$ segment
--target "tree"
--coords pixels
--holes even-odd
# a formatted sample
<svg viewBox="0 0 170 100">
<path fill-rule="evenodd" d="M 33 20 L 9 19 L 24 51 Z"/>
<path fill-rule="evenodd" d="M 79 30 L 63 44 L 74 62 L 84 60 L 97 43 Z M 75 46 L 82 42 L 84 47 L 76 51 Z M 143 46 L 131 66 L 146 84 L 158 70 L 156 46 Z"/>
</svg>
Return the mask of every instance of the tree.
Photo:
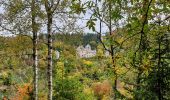
<svg viewBox="0 0 170 100">
<path fill-rule="evenodd" d="M 114 45 L 115 40 L 114 39 L 114 34 L 116 34 L 116 33 L 121 26 L 119 26 L 119 23 L 123 18 L 121 14 L 123 12 L 122 10 L 122 6 L 124 6 L 120 4 L 125 2 L 118 0 L 114 1 L 110 0 L 96 0 L 95 2 L 89 1 L 89 5 L 88 5 L 91 10 L 92 8 L 92 14 L 91 19 L 87 22 L 87 26 L 91 29 L 98 34 L 98 38 L 100 42 L 103 46 L 104 49 L 110 53 L 110 55 L 112 62 L 112 66 L 115 79 L 114 80 L 114 84 L 113 89 L 115 93 L 114 94 L 114 99 L 118 98 L 117 97 L 116 95 L 117 93 L 117 81 L 118 77 L 117 77 L 115 60 L 116 48 L 120 46 Z M 108 34 L 109 34 L 106 40 L 107 41 L 109 45 L 108 45 L 103 41 L 102 36 L 102 25 L 103 23 L 108 30 Z M 100 28 L 98 32 L 95 28 L 95 23 L 98 19 L 99 23 L 99 26 Z M 99 4 L 101 5 L 98 5 Z"/>
<path fill-rule="evenodd" d="M 152 2 L 152 0 L 149 1 L 150 0 L 144 1 L 142 3 L 142 7 L 143 13 L 141 14 L 142 18 L 141 19 L 142 21 L 140 35 L 139 50 L 139 60 L 138 73 L 136 83 L 139 85 L 136 87 L 137 91 L 140 91 L 141 88 L 140 83 L 141 85 L 141 80 L 142 80 L 141 76 L 143 72 L 142 73 L 141 66 L 143 65 L 142 62 L 143 64 L 144 55 L 146 55 L 145 51 L 146 53 L 147 51 L 147 47 L 148 49 L 147 44 L 147 34 L 144 29 L 146 24 L 148 23 L 148 12 L 150 8 L 150 6 Z M 140 98 L 136 96 L 137 100 L 138 99 Z"/>
<path fill-rule="evenodd" d="M 26 36 L 31 38 L 33 45 L 33 49 L 32 47 L 33 53 L 33 58 L 32 56 L 33 61 L 33 65 L 34 79 L 34 94 L 33 98 L 36 100 L 38 99 L 38 59 L 37 54 L 38 36 L 37 34 L 39 30 L 39 25 L 36 21 L 37 17 L 39 17 L 41 10 L 40 12 L 39 6 L 35 0 L 30 1 L 32 2 L 22 1 L 13 0 L 11 1 L 4 1 L 3 5 L 7 8 L 7 12 L 8 13 L 4 14 L 4 21 L 5 19 L 7 23 L 2 23 L 1 26 L 5 30 L 13 34 L 13 35 L 17 35 Z M 33 37 L 31 37 L 31 29 L 32 31 Z M 28 14 L 31 13 L 31 16 Z M 26 20 L 26 24 L 25 22 Z M 13 23 L 13 27 L 12 25 Z M 38 12 L 40 13 L 37 13 Z"/>
<path fill-rule="evenodd" d="M 33 87 L 34 91 L 33 90 L 34 95 L 33 96 L 34 100 L 38 100 L 38 54 L 37 56 L 38 50 L 37 52 L 38 38 L 37 31 L 38 31 L 36 23 L 35 19 L 36 21 L 36 12 L 37 10 L 35 8 L 36 4 L 35 0 L 32 0 L 31 9 L 32 19 L 31 17 L 32 21 L 32 26 L 33 40 L 33 60 L 34 64 L 33 62 L 34 72 L 34 89 Z"/>
<path fill-rule="evenodd" d="M 71 2 L 73 1 L 61 0 L 56 1 L 46 0 L 42 0 L 44 1 L 45 11 L 46 9 L 47 23 L 47 27 L 48 41 L 47 46 L 48 44 L 48 72 L 47 70 L 48 76 L 48 91 L 49 89 L 48 98 L 50 100 L 52 100 L 52 93 L 53 89 L 52 82 L 52 72 L 53 70 L 52 65 L 53 67 L 52 62 L 53 64 L 52 59 L 52 49 L 53 49 L 52 45 L 53 37 L 52 39 L 54 31 L 52 30 L 53 28 L 52 29 L 53 25 L 57 31 L 62 32 L 66 32 L 70 31 L 69 27 L 70 28 L 72 29 L 71 32 L 76 27 L 71 25 L 75 25 L 75 21 L 73 21 L 73 23 L 69 21 L 68 20 L 68 25 L 63 24 L 62 28 L 58 27 L 61 25 L 57 25 L 53 23 L 55 22 L 56 19 L 57 21 L 58 14 L 67 14 L 64 16 L 71 16 L 71 13 L 70 15 L 68 9 L 71 10 L 65 6 L 71 7 L 68 5 L 73 3 Z M 56 18 L 54 21 L 54 17 L 56 17 Z M 66 22 L 67 22 L 65 18 L 64 20 Z M 75 19 L 74 17 L 71 19 Z M 64 30 L 59 30 L 62 29 Z M 67 29 L 66 27 L 67 25 Z"/>
<path fill-rule="evenodd" d="M 60 3 L 60 0 L 57 1 L 57 2 L 46 0 L 44 0 L 44 2 L 47 18 L 47 27 L 48 41 L 48 45 L 47 43 L 48 47 L 48 72 L 47 70 L 48 78 L 48 100 L 52 100 L 53 92 L 53 86 L 52 82 L 53 84 L 52 77 L 52 66 L 53 68 L 52 61 L 52 33 L 53 35 L 52 29 L 53 19 L 54 13 Z"/>
</svg>

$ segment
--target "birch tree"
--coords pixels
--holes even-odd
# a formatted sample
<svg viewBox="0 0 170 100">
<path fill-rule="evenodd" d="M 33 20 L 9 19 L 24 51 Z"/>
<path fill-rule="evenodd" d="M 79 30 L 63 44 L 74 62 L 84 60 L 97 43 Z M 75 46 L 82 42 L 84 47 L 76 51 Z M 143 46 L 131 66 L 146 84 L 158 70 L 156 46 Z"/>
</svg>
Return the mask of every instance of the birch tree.
<svg viewBox="0 0 170 100">
<path fill-rule="evenodd" d="M 31 9 L 32 19 L 31 17 L 32 21 L 32 26 L 33 40 L 33 61 L 34 75 L 34 92 L 33 90 L 34 95 L 33 96 L 34 100 L 38 100 L 38 50 L 37 52 L 38 39 L 37 30 L 38 32 L 36 22 L 36 14 L 35 5 L 36 7 L 35 2 L 36 4 L 35 0 L 32 0 Z"/>
<path fill-rule="evenodd" d="M 0 26 L 6 31 L 11 34 L 16 35 L 26 36 L 28 37 L 32 40 L 33 46 L 32 51 L 33 49 L 33 58 L 32 56 L 33 62 L 33 73 L 34 71 L 33 80 L 33 99 L 36 100 L 38 99 L 38 55 L 37 57 L 38 52 L 37 48 L 38 42 L 38 36 L 37 34 L 39 30 L 39 25 L 36 21 L 36 18 L 39 16 L 40 12 L 41 12 L 37 3 L 35 0 L 30 1 L 15 0 L 11 0 L 13 1 L 3 1 L 3 5 L 6 9 L 6 13 L 4 13 L 3 21 Z M 40 11 L 39 12 L 39 13 L 36 12 Z M 31 35 L 32 33 L 32 37 Z"/>
<path fill-rule="evenodd" d="M 53 17 L 54 13 L 58 6 L 60 2 L 60 0 L 59 0 L 56 2 L 52 0 L 44 0 L 44 2 L 47 18 L 47 27 L 48 41 L 47 46 L 48 44 L 48 60 L 47 73 L 48 77 L 47 75 L 48 79 L 48 100 L 52 100 L 53 92 L 53 86 L 52 71 L 53 67 L 52 62 L 53 64 L 52 59 L 52 33 L 53 35 L 52 31 Z"/>
</svg>

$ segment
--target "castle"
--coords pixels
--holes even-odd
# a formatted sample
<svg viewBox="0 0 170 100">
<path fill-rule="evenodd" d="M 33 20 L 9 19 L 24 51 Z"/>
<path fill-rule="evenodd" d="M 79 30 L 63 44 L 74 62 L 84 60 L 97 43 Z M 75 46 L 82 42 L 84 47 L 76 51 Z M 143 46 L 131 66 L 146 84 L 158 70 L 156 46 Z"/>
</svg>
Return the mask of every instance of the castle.
<svg viewBox="0 0 170 100">
<path fill-rule="evenodd" d="M 94 57 L 96 54 L 96 50 L 92 50 L 90 45 L 88 43 L 85 47 L 81 46 L 80 46 L 76 49 L 77 53 L 77 56 L 81 58 L 87 58 Z"/>
</svg>

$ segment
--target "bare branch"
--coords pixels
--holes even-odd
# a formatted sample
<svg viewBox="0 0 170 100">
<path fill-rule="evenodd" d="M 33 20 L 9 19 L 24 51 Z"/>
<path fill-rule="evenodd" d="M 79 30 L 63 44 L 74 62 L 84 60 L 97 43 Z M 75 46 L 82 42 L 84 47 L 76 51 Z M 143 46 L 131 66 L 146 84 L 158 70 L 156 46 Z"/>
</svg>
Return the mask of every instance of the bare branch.
<svg viewBox="0 0 170 100">
<path fill-rule="evenodd" d="M 0 27 L 14 35 L 18 35 L 25 36 L 31 39 L 32 41 L 33 39 L 30 35 L 22 34 L 16 34 L 14 31 L 14 30 L 6 28 L 6 27 L 0 24 Z"/>
<path fill-rule="evenodd" d="M 56 10 L 59 5 L 60 1 L 61 0 L 58 0 L 56 4 L 53 6 L 52 13 Z"/>
</svg>

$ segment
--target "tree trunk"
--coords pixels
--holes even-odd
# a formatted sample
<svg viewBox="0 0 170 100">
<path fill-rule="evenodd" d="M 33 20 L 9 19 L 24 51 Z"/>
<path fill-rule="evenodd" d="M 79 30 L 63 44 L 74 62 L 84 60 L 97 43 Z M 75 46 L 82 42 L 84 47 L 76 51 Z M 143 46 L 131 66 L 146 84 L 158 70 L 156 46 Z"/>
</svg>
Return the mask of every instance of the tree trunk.
<svg viewBox="0 0 170 100">
<path fill-rule="evenodd" d="M 142 79 L 141 77 L 143 72 L 141 66 L 142 68 L 143 60 L 144 53 L 147 49 L 147 35 L 144 31 L 144 28 L 147 23 L 148 25 L 148 13 L 152 0 L 148 1 L 150 0 L 144 0 L 142 3 L 142 7 L 143 5 L 142 9 L 143 11 L 141 21 L 142 19 L 142 28 L 140 33 L 140 37 L 139 52 L 139 60 L 138 73 L 136 82 L 137 84 L 136 91 L 140 91 L 141 87 L 141 79 Z M 136 94 L 135 97 L 136 100 L 140 99 L 138 96 L 138 94 Z"/>
<path fill-rule="evenodd" d="M 33 40 L 33 64 L 34 78 L 34 85 L 33 96 L 34 100 L 38 100 L 38 62 L 37 51 L 37 47 L 38 39 L 36 26 L 35 17 L 36 19 L 35 12 L 35 0 L 32 0 L 31 12 L 32 14 L 32 26 Z"/>
<path fill-rule="evenodd" d="M 110 51 L 112 62 L 114 74 L 115 75 L 114 86 L 113 88 L 115 93 L 114 94 L 114 100 L 116 100 L 117 96 L 116 97 L 117 87 L 117 76 L 115 63 L 114 54 L 114 49 L 112 43 L 110 46 Z M 109 6 L 109 31 L 111 37 L 112 35 L 112 1 L 110 1 Z M 112 40 L 112 39 L 111 38 L 111 40 Z"/>
<path fill-rule="evenodd" d="M 48 78 L 48 91 L 49 89 L 48 96 L 48 100 L 52 100 L 52 97 L 53 93 L 52 95 L 53 90 L 52 85 L 52 14 L 49 12 L 47 16 L 48 16 L 48 23 L 47 27 L 48 37 L 48 72 L 47 70 Z"/>
</svg>

